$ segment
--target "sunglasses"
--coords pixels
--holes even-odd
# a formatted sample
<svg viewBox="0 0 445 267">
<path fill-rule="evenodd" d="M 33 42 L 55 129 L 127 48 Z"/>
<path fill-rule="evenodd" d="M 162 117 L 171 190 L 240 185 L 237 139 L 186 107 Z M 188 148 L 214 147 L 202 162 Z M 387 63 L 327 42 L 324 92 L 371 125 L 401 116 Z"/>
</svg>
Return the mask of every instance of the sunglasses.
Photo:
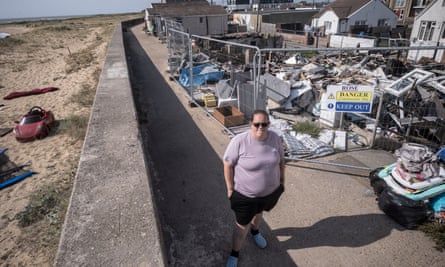
<svg viewBox="0 0 445 267">
<path fill-rule="evenodd" d="M 260 123 L 253 123 L 254 127 L 259 128 L 261 126 L 263 128 L 267 127 L 268 125 L 269 127 L 269 122 L 264 122 Z"/>
</svg>

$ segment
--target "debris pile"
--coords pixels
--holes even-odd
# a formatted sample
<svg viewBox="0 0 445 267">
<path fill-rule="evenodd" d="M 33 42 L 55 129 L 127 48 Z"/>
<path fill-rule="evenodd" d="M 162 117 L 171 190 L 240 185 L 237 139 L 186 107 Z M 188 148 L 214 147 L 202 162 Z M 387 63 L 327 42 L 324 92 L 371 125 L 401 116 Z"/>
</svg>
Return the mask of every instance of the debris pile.
<svg viewBox="0 0 445 267">
<path fill-rule="evenodd" d="M 423 143 L 437 149 L 445 142 L 445 65 L 411 65 L 393 57 L 385 58 L 381 53 L 371 54 L 354 53 L 328 53 L 315 55 L 308 59 L 297 53 L 288 58 L 282 57 L 280 61 L 274 62 L 268 62 L 268 72 L 260 77 L 260 85 L 267 88 L 268 108 L 274 111 L 288 114 L 303 115 L 309 115 L 316 118 L 320 117 L 320 103 L 328 85 L 346 85 L 351 84 L 373 86 L 375 90 L 372 112 L 366 115 L 361 114 L 361 120 L 352 114 L 345 114 L 347 118 L 355 118 L 354 123 L 363 129 L 374 130 L 379 98 L 383 96 L 383 102 L 378 129 L 382 136 Z"/>
<path fill-rule="evenodd" d="M 27 178 L 36 173 L 36 172 L 32 171 L 28 171 L 23 168 L 30 165 L 32 163 L 26 163 L 18 165 L 13 162 L 9 160 L 9 158 L 6 154 L 8 148 L 0 149 L 0 190 L 21 181 Z"/>
<path fill-rule="evenodd" d="M 370 133 L 375 129 L 380 137 L 392 139 L 399 143 L 405 141 L 421 143 L 437 149 L 445 142 L 445 65 L 432 64 L 428 61 L 415 65 L 402 60 L 400 50 L 393 53 L 389 51 L 379 52 L 358 50 L 350 52 L 298 52 L 290 55 L 285 51 L 272 52 L 262 57 L 270 59 L 264 64 L 263 72 L 258 78 L 260 94 L 256 97 L 262 99 L 267 103 L 267 108 L 274 116 L 296 122 L 303 116 L 314 122 L 327 114 L 322 108 L 328 85 L 362 85 L 374 87 L 371 113 L 357 115 L 346 112 L 331 116 L 333 120 L 339 120 L 342 114 L 347 124 L 339 125 L 328 123 L 328 127 L 346 129 L 352 125 Z M 247 63 L 243 67 L 235 66 L 230 62 L 215 62 L 202 52 L 194 57 L 193 84 L 207 91 L 202 94 L 215 93 L 217 107 L 226 106 L 252 106 L 252 103 L 245 103 L 247 96 L 241 97 L 238 92 L 253 90 L 255 82 Z M 180 82 L 185 87 L 190 85 L 190 71 L 186 64 L 182 64 Z M 382 110 L 378 111 L 380 98 L 382 98 Z M 377 113 L 379 117 L 376 125 Z"/>
<path fill-rule="evenodd" d="M 378 199 L 378 204 L 381 210 L 400 224 L 409 229 L 414 229 L 421 223 L 427 220 L 445 222 L 445 147 L 434 154 L 427 146 L 412 143 L 406 143 L 394 153 L 398 156 L 398 161 L 384 168 L 380 168 L 370 174 L 370 182 Z"/>
</svg>

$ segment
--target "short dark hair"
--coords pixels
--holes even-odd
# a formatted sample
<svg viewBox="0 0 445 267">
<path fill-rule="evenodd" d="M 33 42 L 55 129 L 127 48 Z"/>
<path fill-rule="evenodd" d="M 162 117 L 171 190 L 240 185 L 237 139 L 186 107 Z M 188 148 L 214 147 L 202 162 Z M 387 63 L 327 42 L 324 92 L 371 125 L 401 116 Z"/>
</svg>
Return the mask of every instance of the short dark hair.
<svg viewBox="0 0 445 267">
<path fill-rule="evenodd" d="M 265 116 L 269 121 L 269 114 L 264 110 L 256 109 L 258 110 L 255 110 L 252 114 L 250 118 L 251 123 L 252 122 L 255 115 L 257 114 L 261 114 Z"/>
</svg>

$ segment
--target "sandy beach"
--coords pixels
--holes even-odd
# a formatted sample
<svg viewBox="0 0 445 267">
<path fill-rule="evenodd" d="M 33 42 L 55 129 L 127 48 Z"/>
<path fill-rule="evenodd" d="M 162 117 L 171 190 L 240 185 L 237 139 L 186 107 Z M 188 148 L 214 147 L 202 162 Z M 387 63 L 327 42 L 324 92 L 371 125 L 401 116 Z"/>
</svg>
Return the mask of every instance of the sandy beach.
<svg viewBox="0 0 445 267">
<path fill-rule="evenodd" d="M 11 132 L 0 138 L 0 149 L 7 148 L 6 154 L 10 161 L 18 165 L 31 161 L 31 165 L 23 169 L 38 172 L 22 181 L 1 190 L 0 199 L 0 242 L 1 246 L 0 259 L 0 266 L 52 266 L 55 257 L 66 210 L 69 200 L 71 189 L 82 147 L 85 132 L 98 81 L 107 51 L 107 46 L 117 22 L 142 17 L 141 13 L 125 15 L 95 16 L 63 20 L 26 22 L 10 24 L 0 24 L 0 32 L 9 33 L 9 37 L 0 40 L 0 128 L 5 129 L 14 127 L 14 122 L 29 111 L 32 106 L 39 106 L 54 113 L 57 121 L 57 127 L 52 128 L 49 136 L 43 139 L 23 143 L 16 141 Z M 25 96 L 7 100 L 2 98 L 13 92 L 20 92 L 55 86 L 58 90 L 42 94 Z"/>
</svg>

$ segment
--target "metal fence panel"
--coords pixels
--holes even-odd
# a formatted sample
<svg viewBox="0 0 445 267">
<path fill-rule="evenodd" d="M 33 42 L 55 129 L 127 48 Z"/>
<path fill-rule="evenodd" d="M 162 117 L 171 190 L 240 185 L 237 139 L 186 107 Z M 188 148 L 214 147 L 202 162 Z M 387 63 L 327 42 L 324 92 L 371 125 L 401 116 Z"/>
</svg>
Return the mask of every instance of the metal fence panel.
<svg viewBox="0 0 445 267">
<path fill-rule="evenodd" d="M 308 81 L 311 85 L 315 102 L 321 102 L 328 85 L 365 85 L 374 87 L 375 91 L 371 113 L 358 113 L 338 112 L 330 114 L 322 114 L 318 116 L 311 114 L 313 106 L 309 105 L 303 107 L 295 103 L 292 109 L 286 108 L 280 105 L 277 110 L 287 114 L 291 113 L 297 116 L 309 113 L 311 117 L 321 122 L 325 121 L 321 126 L 325 128 L 348 131 L 349 138 L 357 140 L 360 145 L 371 146 L 392 151 L 400 146 L 402 142 L 413 142 L 425 144 L 432 148 L 437 149 L 445 143 L 445 77 L 445 66 L 428 58 L 417 62 L 410 61 L 407 56 L 414 51 L 431 51 L 432 47 L 392 47 L 378 48 L 372 47 L 340 48 L 336 49 L 328 48 L 307 48 L 302 47 L 289 49 L 262 49 L 265 58 L 271 59 L 265 63 L 269 66 L 269 72 L 284 79 L 295 87 L 301 86 L 302 81 Z M 444 47 L 437 46 L 433 49 L 443 53 Z"/>
<path fill-rule="evenodd" d="M 347 132 L 348 139 L 361 146 L 393 150 L 399 147 L 402 142 L 414 142 L 423 143 L 434 148 L 438 148 L 445 143 L 445 111 L 444 107 L 445 91 L 445 67 L 428 59 L 412 62 L 407 56 L 415 51 L 428 51 L 433 50 L 443 53 L 445 47 L 373 47 L 311 48 L 296 45 L 292 48 L 282 48 L 260 49 L 253 44 L 268 44 L 271 40 L 253 40 L 248 38 L 236 40 L 225 38 L 216 39 L 195 35 L 189 35 L 171 24 L 172 29 L 168 31 L 169 39 L 169 63 L 171 74 L 187 91 L 191 101 L 219 120 L 226 129 L 239 127 L 247 123 L 247 119 L 255 109 L 266 109 L 296 124 L 303 118 L 320 122 L 320 127 Z M 372 86 L 375 90 L 371 113 L 357 113 L 345 112 L 323 113 L 320 107 L 328 85 L 363 85 Z M 273 83 L 270 76 L 275 76 L 290 85 L 290 93 Z M 283 94 L 283 99 L 279 101 L 270 96 L 272 91 Z M 411 71 L 432 73 L 426 78 L 417 74 L 410 74 Z M 236 110 L 228 110 L 225 106 L 233 106 Z M 241 112 L 243 119 L 241 120 L 236 112 Z M 299 89 L 301 94 L 296 94 L 294 89 Z"/>
</svg>

